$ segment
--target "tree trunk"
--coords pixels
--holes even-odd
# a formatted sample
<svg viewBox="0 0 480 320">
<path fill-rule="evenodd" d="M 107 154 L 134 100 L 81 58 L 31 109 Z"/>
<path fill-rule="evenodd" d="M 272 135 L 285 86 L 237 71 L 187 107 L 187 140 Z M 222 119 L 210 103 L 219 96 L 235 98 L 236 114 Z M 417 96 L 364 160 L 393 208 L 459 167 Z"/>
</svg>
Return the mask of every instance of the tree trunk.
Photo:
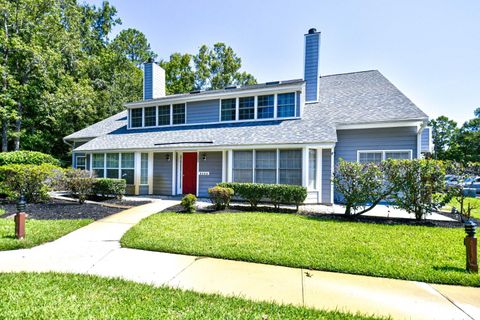
<svg viewBox="0 0 480 320">
<path fill-rule="evenodd" d="M 19 151 L 20 149 L 20 135 L 22 123 L 23 109 L 23 107 L 21 103 L 18 103 L 18 111 L 17 118 L 15 123 L 15 127 L 14 146 L 14 151 Z"/>
<path fill-rule="evenodd" d="M 3 119 L 2 124 L 2 152 L 7 152 L 8 150 L 8 137 L 7 133 L 8 129 L 8 121 L 7 119 Z"/>
</svg>

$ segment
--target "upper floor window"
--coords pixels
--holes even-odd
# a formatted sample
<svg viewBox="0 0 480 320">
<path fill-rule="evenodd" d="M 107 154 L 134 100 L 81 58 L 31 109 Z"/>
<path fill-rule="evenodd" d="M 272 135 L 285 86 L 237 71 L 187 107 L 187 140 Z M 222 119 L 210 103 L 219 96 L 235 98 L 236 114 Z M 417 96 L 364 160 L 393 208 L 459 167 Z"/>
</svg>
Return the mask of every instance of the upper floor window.
<svg viewBox="0 0 480 320">
<path fill-rule="evenodd" d="M 136 109 L 131 109 L 130 118 L 130 123 L 131 127 L 135 128 L 142 127 L 143 117 L 143 109 L 141 108 L 134 108 Z"/>
<path fill-rule="evenodd" d="M 184 124 L 186 119 L 185 114 L 185 104 L 174 104 L 173 107 L 173 124 Z"/>
<path fill-rule="evenodd" d="M 262 96 L 258 96 L 257 111 L 257 118 L 259 119 L 272 118 L 274 117 L 274 95 L 266 95 Z"/>
<path fill-rule="evenodd" d="M 239 99 L 239 120 L 243 120 L 254 119 L 255 111 L 255 104 L 254 102 L 255 98 L 253 97 L 243 97 Z"/>
<path fill-rule="evenodd" d="M 278 94 L 277 99 L 278 100 L 277 105 L 277 117 L 281 118 L 286 117 L 294 117 L 295 115 L 295 93 L 285 93 L 283 94 Z"/>
<path fill-rule="evenodd" d="M 236 120 L 236 99 L 234 98 L 232 99 L 225 99 L 221 100 L 221 121 L 232 121 Z"/>
<path fill-rule="evenodd" d="M 156 126 L 156 107 L 145 107 L 144 110 L 145 115 L 144 118 L 144 125 L 145 127 L 150 126 Z"/>
<path fill-rule="evenodd" d="M 161 126 L 166 125 L 170 125 L 170 105 L 166 105 L 162 106 L 159 106 L 158 109 L 158 125 Z"/>
</svg>

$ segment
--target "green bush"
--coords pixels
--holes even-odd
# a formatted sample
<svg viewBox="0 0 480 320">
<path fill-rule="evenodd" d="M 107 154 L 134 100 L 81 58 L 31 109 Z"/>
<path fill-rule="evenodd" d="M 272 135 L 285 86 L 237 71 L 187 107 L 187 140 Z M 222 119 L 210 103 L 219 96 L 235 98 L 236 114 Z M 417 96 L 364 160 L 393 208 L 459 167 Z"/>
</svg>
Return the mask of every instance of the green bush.
<svg viewBox="0 0 480 320">
<path fill-rule="evenodd" d="M 65 176 L 63 185 L 65 190 L 70 192 L 74 195 L 78 197 L 79 203 L 84 203 L 88 195 L 92 193 L 92 189 L 95 183 L 95 178 L 91 177 L 89 172 L 84 170 L 76 169 L 71 169 L 65 170 Z"/>
<path fill-rule="evenodd" d="M 298 208 L 305 200 L 307 196 L 307 189 L 301 186 L 282 184 L 267 184 L 245 183 L 221 183 L 217 185 L 226 188 L 230 188 L 234 190 L 235 195 L 249 202 L 252 208 L 255 209 L 260 201 L 262 200 L 271 202 L 277 209 L 280 204 L 294 204 Z"/>
<path fill-rule="evenodd" d="M 29 164 L 34 165 L 51 164 L 56 166 L 60 166 L 60 161 L 54 158 L 53 156 L 39 152 L 33 151 L 16 151 L 12 152 L 6 152 L 0 153 L 0 166 L 4 165 L 13 164 Z"/>
<path fill-rule="evenodd" d="M 181 201 L 181 204 L 184 208 L 185 212 L 190 213 L 194 213 L 195 211 L 195 204 L 197 200 L 197 198 L 195 195 L 191 194 L 188 194 L 184 196 Z"/>
<path fill-rule="evenodd" d="M 46 201 L 50 198 L 48 192 L 52 190 L 58 185 L 59 185 L 63 177 L 63 169 L 57 166 L 50 164 L 35 165 L 27 164 L 11 164 L 0 166 L 0 189 L 3 193 L 8 195 L 9 198 L 13 200 L 19 197 L 20 194 L 23 194 L 28 202 L 34 203 Z"/>
<path fill-rule="evenodd" d="M 231 200 L 234 194 L 234 190 L 231 188 L 226 188 L 218 186 L 214 186 L 216 187 L 209 188 L 208 191 L 211 200 L 217 210 L 222 210 L 229 206 Z"/>
<path fill-rule="evenodd" d="M 92 190 L 93 195 L 99 195 L 104 198 L 109 197 L 116 197 L 117 199 L 121 199 L 125 193 L 126 189 L 126 181 L 127 180 L 123 179 L 99 178 L 95 180 Z"/>
</svg>

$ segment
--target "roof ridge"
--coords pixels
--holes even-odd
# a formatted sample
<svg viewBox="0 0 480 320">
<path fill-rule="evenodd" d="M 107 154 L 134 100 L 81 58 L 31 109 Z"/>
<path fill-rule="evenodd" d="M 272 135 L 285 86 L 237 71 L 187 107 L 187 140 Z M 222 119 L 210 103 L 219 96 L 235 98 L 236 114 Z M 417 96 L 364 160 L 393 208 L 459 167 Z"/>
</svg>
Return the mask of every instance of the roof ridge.
<svg viewBox="0 0 480 320">
<path fill-rule="evenodd" d="M 333 76 L 344 75 L 360 73 L 373 72 L 379 72 L 378 69 L 371 69 L 367 70 L 357 71 L 350 72 L 340 73 L 325 75 L 321 75 L 320 78 L 328 77 Z"/>
</svg>

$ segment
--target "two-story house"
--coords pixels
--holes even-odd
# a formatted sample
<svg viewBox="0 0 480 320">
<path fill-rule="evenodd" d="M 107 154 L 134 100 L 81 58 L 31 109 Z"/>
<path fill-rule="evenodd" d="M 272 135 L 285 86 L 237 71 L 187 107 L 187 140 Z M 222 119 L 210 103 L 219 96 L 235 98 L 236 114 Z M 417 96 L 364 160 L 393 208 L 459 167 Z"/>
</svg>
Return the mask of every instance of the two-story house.
<svg viewBox="0 0 480 320">
<path fill-rule="evenodd" d="M 220 90 L 198 91 L 183 94 L 165 95 L 165 74 L 163 69 L 151 60 L 144 65 L 144 100 L 126 104 L 126 110 L 63 138 L 73 145 L 73 167 L 92 170 L 98 177 L 123 178 L 127 181 L 129 194 L 176 195 L 190 193 L 207 197 L 207 189 L 223 181 L 292 184 L 305 186 L 308 190 L 308 203 L 334 203 L 334 187 L 331 180 L 335 164 L 342 158 L 349 161 L 376 162 L 389 158 L 400 159 L 417 158 L 429 148 L 429 132 L 425 129 L 428 117 L 377 70 L 319 76 L 320 33 L 311 28 L 305 36 L 304 61 L 304 79 L 277 81 L 242 87 L 231 86 Z"/>
</svg>

